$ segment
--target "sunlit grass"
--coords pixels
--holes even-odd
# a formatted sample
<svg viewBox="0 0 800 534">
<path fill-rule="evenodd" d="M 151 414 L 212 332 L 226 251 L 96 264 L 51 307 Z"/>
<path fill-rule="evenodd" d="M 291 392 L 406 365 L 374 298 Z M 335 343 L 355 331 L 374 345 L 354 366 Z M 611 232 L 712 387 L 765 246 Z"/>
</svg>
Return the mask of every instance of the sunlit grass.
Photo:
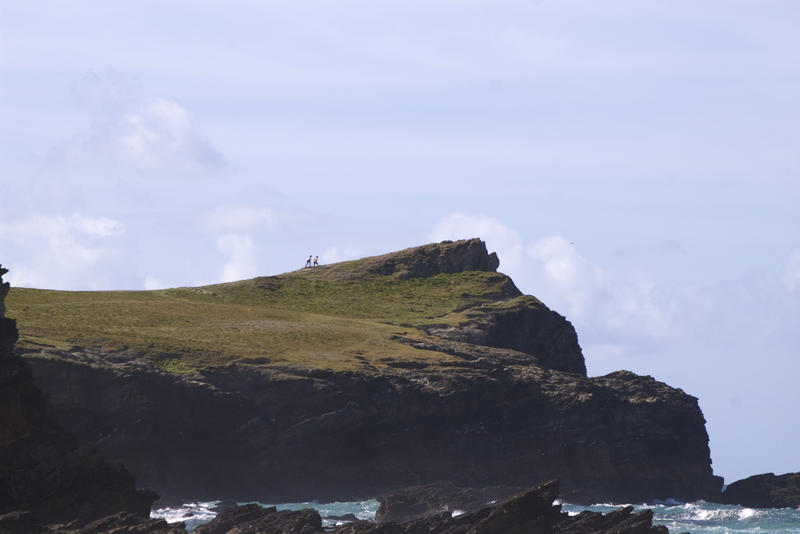
<svg viewBox="0 0 800 534">
<path fill-rule="evenodd" d="M 464 312 L 477 306 L 493 306 L 510 282 L 503 274 L 476 271 L 402 280 L 396 276 L 366 273 L 364 260 L 220 285 L 152 291 L 114 291 L 74 292 L 13 288 L 7 299 L 7 315 L 18 320 L 21 347 L 52 346 L 58 348 L 87 347 L 107 351 L 128 351 L 151 359 L 162 369 L 180 374 L 234 363 L 269 366 L 287 366 L 368 372 L 380 369 L 390 361 L 413 361 L 435 366 L 453 359 L 447 354 L 414 349 L 392 338 L 399 334 L 415 337 L 426 336 L 418 327 L 429 324 L 456 323 L 465 319 Z"/>
</svg>

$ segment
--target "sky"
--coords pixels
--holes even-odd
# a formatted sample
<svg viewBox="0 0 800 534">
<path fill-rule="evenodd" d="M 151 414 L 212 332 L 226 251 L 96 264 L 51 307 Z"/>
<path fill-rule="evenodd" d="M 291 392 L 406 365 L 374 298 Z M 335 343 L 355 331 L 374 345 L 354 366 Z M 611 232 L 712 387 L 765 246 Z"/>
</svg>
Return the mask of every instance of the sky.
<svg viewBox="0 0 800 534">
<path fill-rule="evenodd" d="M 6 279 L 16 286 L 65 289 L 151 289 L 212 283 L 276 274 L 301 267 L 310 253 L 329 263 L 447 239 L 481 236 L 500 257 L 500 271 L 574 323 L 592 377 L 622 368 L 654 376 L 697 397 L 707 420 L 714 470 L 729 482 L 757 473 L 800 471 L 799 387 L 800 362 L 800 4 L 794 0 L 623 0 L 369 1 L 365 0 L 65 2 L 0 0 L 0 262 L 11 270 Z"/>
</svg>

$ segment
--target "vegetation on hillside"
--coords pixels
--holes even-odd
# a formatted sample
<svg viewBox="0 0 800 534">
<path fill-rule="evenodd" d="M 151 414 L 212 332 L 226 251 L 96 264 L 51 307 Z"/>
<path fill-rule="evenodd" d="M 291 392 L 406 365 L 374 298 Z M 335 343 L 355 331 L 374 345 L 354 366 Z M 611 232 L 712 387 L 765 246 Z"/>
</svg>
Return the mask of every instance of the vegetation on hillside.
<svg viewBox="0 0 800 534">
<path fill-rule="evenodd" d="M 513 285 L 506 275 L 488 271 L 470 271 L 404 279 L 400 276 L 376 274 L 371 267 L 374 259 L 369 258 L 272 276 L 218 285 L 150 291 L 81 291 L 75 292 L 14 288 L 7 299 L 8 315 L 18 319 L 21 337 L 19 346 L 29 349 L 44 345 L 64 349 L 87 347 L 108 351 L 128 351 L 151 359 L 162 368 L 174 372 L 190 372 L 206 367 L 234 363 L 370 371 L 398 361 L 423 361 L 431 366 L 450 361 L 454 358 L 444 353 L 418 350 L 395 340 L 398 334 L 422 340 L 427 336 L 419 327 L 431 324 L 457 324 L 478 307 L 504 305 L 520 298 L 506 300 Z"/>
</svg>

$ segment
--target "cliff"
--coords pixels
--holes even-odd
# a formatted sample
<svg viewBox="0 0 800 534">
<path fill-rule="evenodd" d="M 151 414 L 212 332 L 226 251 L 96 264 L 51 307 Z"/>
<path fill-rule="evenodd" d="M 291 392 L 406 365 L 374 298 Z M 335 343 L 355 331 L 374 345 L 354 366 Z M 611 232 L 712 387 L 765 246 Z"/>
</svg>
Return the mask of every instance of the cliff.
<svg viewBox="0 0 800 534">
<path fill-rule="evenodd" d="M 19 351 L 30 363 L 58 421 L 130 468 L 140 481 L 172 499 L 235 498 L 267 502 L 368 497 L 402 486 L 448 481 L 464 487 L 524 486 L 558 477 L 566 499 L 579 502 L 714 498 L 722 483 L 712 472 L 705 423 L 695 398 L 650 378 L 623 372 L 589 379 L 575 330 L 568 321 L 532 296 L 522 295 L 507 276 L 497 272 L 498 260 L 479 239 L 428 245 L 381 256 L 227 284 L 149 292 L 67 292 L 16 290 L 9 304 L 23 327 Z"/>
<path fill-rule="evenodd" d="M 101 516 L 122 511 L 143 518 L 148 517 L 151 504 L 159 497 L 153 491 L 136 491 L 132 476 L 121 465 L 105 462 L 96 448 L 83 445 L 71 434 L 63 430 L 49 419 L 45 400 L 36 386 L 29 366 L 12 352 L 18 335 L 15 321 L 0 315 L 0 532 L 38 532 L 42 525 L 68 525 L 73 529 Z M 0 266 L 0 312 L 5 311 L 2 304 L 10 286 L 2 283 L 2 277 L 7 271 Z"/>
</svg>

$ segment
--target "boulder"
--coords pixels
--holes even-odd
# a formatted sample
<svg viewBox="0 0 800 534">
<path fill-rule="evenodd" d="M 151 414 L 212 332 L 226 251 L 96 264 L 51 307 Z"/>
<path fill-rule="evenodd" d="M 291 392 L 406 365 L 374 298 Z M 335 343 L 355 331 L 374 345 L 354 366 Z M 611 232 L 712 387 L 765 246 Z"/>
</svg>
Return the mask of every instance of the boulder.
<svg viewBox="0 0 800 534">
<path fill-rule="evenodd" d="M 787 473 L 779 476 L 772 473 L 767 473 L 752 476 L 735 482 L 729 485 L 722 494 L 720 502 L 727 504 L 734 504 L 754 508 L 800 508 L 800 473 Z"/>
</svg>

